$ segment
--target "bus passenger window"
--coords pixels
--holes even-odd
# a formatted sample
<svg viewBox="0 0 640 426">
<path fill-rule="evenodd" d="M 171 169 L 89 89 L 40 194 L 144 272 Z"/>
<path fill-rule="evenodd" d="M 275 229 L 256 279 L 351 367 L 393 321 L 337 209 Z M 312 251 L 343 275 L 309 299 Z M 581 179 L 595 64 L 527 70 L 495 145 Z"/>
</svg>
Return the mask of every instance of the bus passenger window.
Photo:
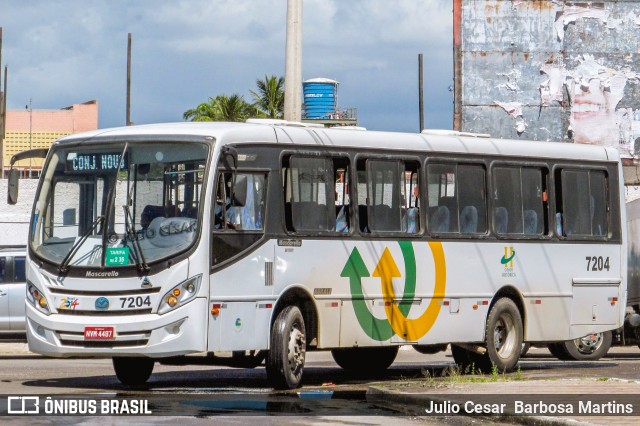
<svg viewBox="0 0 640 426">
<path fill-rule="evenodd" d="M 588 236 L 604 236 L 608 235 L 607 216 L 607 181 L 605 172 L 598 170 L 577 170 L 563 169 L 559 175 L 561 182 L 561 191 L 558 191 L 560 200 L 555 204 L 563 211 L 563 227 L 564 235 L 568 237 L 577 236 L 581 237 Z"/>
<path fill-rule="evenodd" d="M 437 233 L 444 232 L 468 234 L 486 234 L 487 227 L 485 173 L 484 164 L 438 164 L 434 163 L 428 165 L 428 183 L 429 223 L 430 231 Z"/>
<path fill-rule="evenodd" d="M 418 233 L 420 229 L 419 211 L 418 172 L 418 163 L 410 161 L 373 159 L 367 159 L 358 161 L 358 207 L 360 227 L 361 232 L 391 232 Z"/>
<path fill-rule="evenodd" d="M 263 230 L 263 221 L 265 194 L 265 175 L 257 173 L 220 173 L 218 180 L 218 189 L 214 211 L 214 229 L 225 229 L 249 231 Z"/>
<path fill-rule="evenodd" d="M 529 236 L 546 234 L 548 228 L 545 223 L 546 219 L 545 206 L 545 192 L 546 188 L 543 169 L 534 167 L 501 166 L 493 168 L 494 226 L 496 234 L 520 234 Z"/>
<path fill-rule="evenodd" d="M 316 157 L 292 155 L 284 160 L 283 171 L 285 198 L 285 222 L 287 230 L 294 232 L 313 232 L 332 231 L 344 232 L 348 230 L 347 182 L 342 183 L 339 191 L 337 184 L 337 173 L 333 170 L 341 170 L 346 177 L 345 159 Z"/>
</svg>

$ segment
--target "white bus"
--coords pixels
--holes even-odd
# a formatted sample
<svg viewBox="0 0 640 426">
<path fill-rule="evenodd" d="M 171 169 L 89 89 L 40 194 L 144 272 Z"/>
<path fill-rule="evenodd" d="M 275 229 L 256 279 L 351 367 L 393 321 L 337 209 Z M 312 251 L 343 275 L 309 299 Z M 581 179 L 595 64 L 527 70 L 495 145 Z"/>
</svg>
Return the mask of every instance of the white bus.
<svg viewBox="0 0 640 426">
<path fill-rule="evenodd" d="M 409 134 L 308 127 L 283 123 L 179 123 L 110 129 L 69 136 L 57 141 L 49 151 L 34 202 L 28 247 L 27 331 L 30 351 L 54 357 L 110 357 L 119 380 L 126 385 L 146 383 L 156 361 L 170 363 L 211 362 L 250 367 L 265 362 L 268 380 L 276 389 L 300 386 L 307 350 L 330 349 L 336 362 L 345 369 L 373 371 L 387 368 L 394 361 L 399 345 L 413 345 L 424 353 L 450 343 L 455 361 L 462 366 L 511 371 L 517 364 L 522 342 L 558 342 L 621 327 L 626 303 L 626 236 L 620 159 L 614 149 L 573 144 L 509 141 L 453 133 Z M 12 172 L 9 198 L 14 202 L 18 185 Z"/>
</svg>

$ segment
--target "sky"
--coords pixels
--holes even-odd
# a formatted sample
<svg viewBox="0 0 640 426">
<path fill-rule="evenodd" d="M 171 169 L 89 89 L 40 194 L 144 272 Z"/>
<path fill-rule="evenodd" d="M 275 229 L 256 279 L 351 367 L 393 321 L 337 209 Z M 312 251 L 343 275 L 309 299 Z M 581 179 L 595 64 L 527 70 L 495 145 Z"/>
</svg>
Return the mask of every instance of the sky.
<svg viewBox="0 0 640 426">
<path fill-rule="evenodd" d="M 99 128 L 125 125 L 126 116 L 127 33 L 132 33 L 131 120 L 136 124 L 182 121 L 183 112 L 220 94 L 239 94 L 252 101 L 250 90 L 256 90 L 256 80 L 268 75 L 284 76 L 287 0 L 0 0 L 0 25 L 3 29 L 2 67 L 8 66 L 7 109 L 24 109 L 31 99 L 33 109 L 57 109 L 95 99 L 99 102 Z M 425 127 L 451 129 L 453 118 L 452 0 L 303 0 L 303 43 L 302 80 L 321 77 L 339 80 L 338 97 L 339 108 L 357 108 L 359 125 L 374 130 L 417 132 L 419 127 L 418 96 L 418 53 L 424 54 L 424 79 Z"/>
</svg>

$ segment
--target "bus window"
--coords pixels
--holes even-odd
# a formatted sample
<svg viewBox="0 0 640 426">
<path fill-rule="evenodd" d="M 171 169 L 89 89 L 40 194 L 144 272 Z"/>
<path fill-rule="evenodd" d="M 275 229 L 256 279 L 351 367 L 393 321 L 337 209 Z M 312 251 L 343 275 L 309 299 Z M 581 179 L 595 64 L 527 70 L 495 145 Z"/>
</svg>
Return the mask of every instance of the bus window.
<svg viewBox="0 0 640 426">
<path fill-rule="evenodd" d="M 456 195 L 456 164 L 429 164 L 427 169 L 428 175 L 428 197 L 429 203 L 428 207 L 429 227 L 430 232 L 434 233 L 449 232 L 458 232 L 458 201 Z"/>
<path fill-rule="evenodd" d="M 544 206 L 545 201 L 543 196 L 545 188 L 542 170 L 535 168 L 522 168 L 522 191 L 523 213 L 523 233 L 526 235 L 537 235 L 546 234 L 545 227 L 545 220 L 546 216 Z"/>
<path fill-rule="evenodd" d="M 420 229 L 419 200 L 419 175 L 417 169 L 410 171 L 405 171 L 404 176 L 404 181 L 402 197 L 404 201 L 402 208 L 402 231 L 411 234 L 418 233 Z"/>
<path fill-rule="evenodd" d="M 349 171 L 348 166 L 345 165 L 336 169 L 334 179 L 335 185 L 336 224 L 335 230 L 338 232 L 349 232 L 350 226 L 350 221 L 349 208 L 350 204 L 349 187 Z"/>
<path fill-rule="evenodd" d="M 561 226 L 562 234 L 569 237 L 574 236 L 604 236 L 608 234 L 607 219 L 607 179 L 604 171 L 588 170 L 573 170 L 565 169 L 560 172 L 561 187 L 560 200 L 556 204 L 562 208 L 558 217 L 562 219 Z"/>
<path fill-rule="evenodd" d="M 225 229 L 249 231 L 263 230 L 263 225 L 265 194 L 265 175 L 261 173 L 220 173 L 218 179 L 218 188 L 214 210 L 214 229 Z"/>
<path fill-rule="evenodd" d="M 494 207 L 493 211 L 494 219 L 494 226 L 497 234 L 523 234 L 522 211 L 522 185 L 519 167 L 496 167 L 493 171 L 493 197 Z"/>
<path fill-rule="evenodd" d="M 369 159 L 358 162 L 358 207 L 361 232 L 394 232 L 417 233 L 419 229 L 419 218 L 417 196 L 419 192 L 415 192 L 416 196 L 412 196 L 413 188 L 417 188 L 418 183 L 417 176 L 418 167 L 416 162 L 407 162 L 396 160 L 388 160 Z"/>
<path fill-rule="evenodd" d="M 299 232 L 310 231 L 336 231 L 336 199 L 334 165 L 332 158 L 298 156 L 293 154 L 288 160 L 283 172 L 285 191 L 285 206 L 286 226 L 289 231 Z"/>
<path fill-rule="evenodd" d="M 449 232 L 447 233 L 478 234 L 486 233 L 486 203 L 485 170 L 483 165 L 469 164 L 441 164 L 433 163 L 428 165 L 428 176 L 429 226 L 432 233 Z"/>
<path fill-rule="evenodd" d="M 508 234 L 541 235 L 545 232 L 545 225 L 546 215 L 544 211 L 544 203 L 543 196 L 545 189 L 542 169 L 529 167 L 509 167 L 502 166 L 493 168 L 494 220 L 496 234 Z"/>
</svg>

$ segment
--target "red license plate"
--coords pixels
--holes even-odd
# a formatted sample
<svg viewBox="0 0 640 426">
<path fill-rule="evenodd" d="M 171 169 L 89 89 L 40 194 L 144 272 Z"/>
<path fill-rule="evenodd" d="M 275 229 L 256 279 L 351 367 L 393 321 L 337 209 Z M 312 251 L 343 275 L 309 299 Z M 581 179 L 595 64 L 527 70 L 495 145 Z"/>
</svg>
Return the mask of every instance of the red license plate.
<svg viewBox="0 0 640 426">
<path fill-rule="evenodd" d="M 84 327 L 84 336 L 85 340 L 108 340 L 114 338 L 114 327 Z"/>
</svg>

